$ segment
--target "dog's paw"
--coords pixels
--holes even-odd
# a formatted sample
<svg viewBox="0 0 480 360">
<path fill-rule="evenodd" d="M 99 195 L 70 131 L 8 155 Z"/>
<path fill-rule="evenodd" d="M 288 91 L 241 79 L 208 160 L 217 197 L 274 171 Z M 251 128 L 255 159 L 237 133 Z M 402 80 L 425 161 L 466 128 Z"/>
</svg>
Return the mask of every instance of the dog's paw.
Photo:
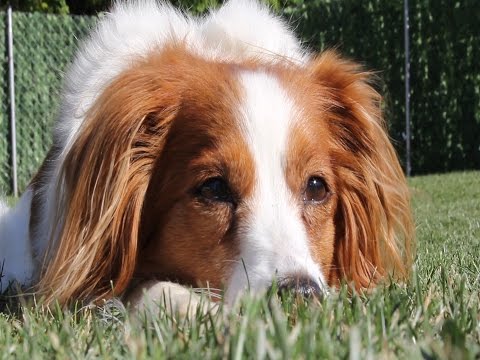
<svg viewBox="0 0 480 360">
<path fill-rule="evenodd" d="M 166 311 L 172 316 L 176 316 L 194 318 L 197 314 L 201 314 L 205 315 L 209 312 L 215 314 L 219 308 L 219 304 L 210 300 L 207 296 L 201 296 L 197 294 L 191 289 L 175 283 L 170 282 L 146 281 L 136 286 L 126 299 L 126 303 L 130 304 L 131 311 L 141 314 L 144 313 L 154 316 L 158 315 L 162 311 Z"/>
</svg>

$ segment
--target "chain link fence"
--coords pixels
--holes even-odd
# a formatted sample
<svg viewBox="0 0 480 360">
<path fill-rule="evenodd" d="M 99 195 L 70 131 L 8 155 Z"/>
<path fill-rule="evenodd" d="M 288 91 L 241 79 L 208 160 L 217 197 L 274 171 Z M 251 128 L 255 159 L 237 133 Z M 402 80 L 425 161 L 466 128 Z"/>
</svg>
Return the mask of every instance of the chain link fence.
<svg viewBox="0 0 480 360">
<path fill-rule="evenodd" d="M 95 17 L 13 12 L 13 52 L 14 64 L 16 127 L 17 149 L 17 165 L 18 187 L 21 192 L 25 188 L 42 161 L 51 143 L 51 128 L 58 111 L 61 86 L 66 67 L 71 60 L 80 39 L 84 37 L 95 22 Z M 0 89 L 0 192 L 8 194 L 13 193 L 12 168 L 9 118 L 8 77 L 8 59 L 6 45 L 7 30 L 0 32 L 0 54 L 2 54 L 0 65 L 0 77 L 4 80 Z M 4 11 L 0 16 L 0 28 L 7 29 L 7 15 Z"/>
</svg>

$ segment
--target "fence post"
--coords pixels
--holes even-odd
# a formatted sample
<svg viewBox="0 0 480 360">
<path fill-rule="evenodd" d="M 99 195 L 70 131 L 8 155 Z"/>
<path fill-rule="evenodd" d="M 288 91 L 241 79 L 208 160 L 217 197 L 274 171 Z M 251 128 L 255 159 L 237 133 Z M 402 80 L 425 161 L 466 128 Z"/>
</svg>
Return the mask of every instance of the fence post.
<svg viewBox="0 0 480 360">
<path fill-rule="evenodd" d="M 409 9 L 408 0 L 404 0 L 404 35 L 405 57 L 405 127 L 406 157 L 406 175 L 409 176 L 411 175 L 411 140 L 410 117 L 410 60 L 409 37 Z"/>
<path fill-rule="evenodd" d="M 7 12 L 7 21 L 8 51 L 9 75 L 10 112 L 10 120 L 11 142 L 11 152 L 12 170 L 13 190 L 13 194 L 16 198 L 18 196 L 17 161 L 16 131 L 15 97 L 14 65 L 13 50 L 13 31 L 12 12 L 12 8 L 9 4 Z"/>
</svg>

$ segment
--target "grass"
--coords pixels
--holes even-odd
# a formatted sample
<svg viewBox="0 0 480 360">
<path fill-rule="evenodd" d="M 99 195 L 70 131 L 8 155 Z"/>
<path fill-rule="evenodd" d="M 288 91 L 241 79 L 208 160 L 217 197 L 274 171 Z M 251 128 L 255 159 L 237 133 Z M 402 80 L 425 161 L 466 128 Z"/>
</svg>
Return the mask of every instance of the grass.
<svg viewBox="0 0 480 360">
<path fill-rule="evenodd" d="M 0 312 L 0 358 L 98 358 L 228 358 L 300 358 L 304 359 L 331 358 L 363 359 L 368 358 L 480 359 L 480 172 L 469 172 L 417 177 L 410 180 L 417 226 L 418 252 L 411 283 L 407 285 L 392 285 L 376 289 L 372 294 L 348 296 L 344 287 L 320 303 L 297 303 L 287 298 L 282 304 L 274 298 L 244 298 L 242 309 L 238 313 L 198 316 L 194 319 L 174 319 L 164 312 L 152 319 L 132 319 L 119 310 L 98 309 L 64 312 L 56 310 L 51 313 L 38 306 L 23 306 L 20 312 Z"/>
</svg>

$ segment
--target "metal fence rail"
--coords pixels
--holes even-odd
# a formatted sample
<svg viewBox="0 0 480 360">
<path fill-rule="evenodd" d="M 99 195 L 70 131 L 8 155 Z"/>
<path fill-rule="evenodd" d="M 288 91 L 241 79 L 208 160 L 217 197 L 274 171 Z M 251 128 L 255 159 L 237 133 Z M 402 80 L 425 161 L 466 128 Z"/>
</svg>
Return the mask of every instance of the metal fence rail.
<svg viewBox="0 0 480 360">
<path fill-rule="evenodd" d="M 7 43 L 8 51 L 8 62 L 9 66 L 8 71 L 9 82 L 10 116 L 10 128 L 11 132 L 10 137 L 11 141 L 12 177 L 13 195 L 18 197 L 18 183 L 17 160 L 17 146 L 16 137 L 17 133 L 16 128 L 15 94 L 14 67 L 13 44 L 13 32 L 12 9 L 9 5 L 7 13 L 7 29 L 8 45 Z"/>
</svg>

